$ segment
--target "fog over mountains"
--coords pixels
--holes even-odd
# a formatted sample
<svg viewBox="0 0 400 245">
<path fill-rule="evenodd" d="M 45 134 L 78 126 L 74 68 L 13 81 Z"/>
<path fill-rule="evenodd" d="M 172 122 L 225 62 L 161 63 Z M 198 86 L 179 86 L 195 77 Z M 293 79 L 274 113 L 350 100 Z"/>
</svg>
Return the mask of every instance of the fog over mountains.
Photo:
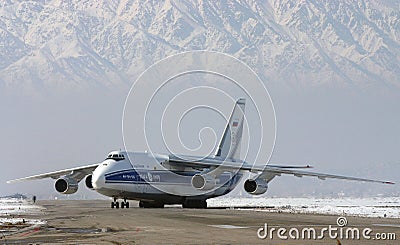
<svg viewBox="0 0 400 245">
<path fill-rule="evenodd" d="M 98 0 L 94 1 L 72 0 L 46 0 L 32 1 L 6 0 L 0 2 L 0 80 L 3 85 L 21 87 L 59 86 L 64 87 L 108 86 L 112 84 L 129 83 L 148 66 L 169 55 L 188 50 L 214 50 L 234 55 L 255 69 L 262 77 L 270 82 L 306 85 L 327 84 L 337 86 L 357 85 L 361 86 L 379 83 L 383 86 L 400 87 L 400 2 L 387 0 L 356 0 L 352 1 L 308 0 L 231 1 L 175 0 L 160 1 L 142 0 Z"/>
</svg>

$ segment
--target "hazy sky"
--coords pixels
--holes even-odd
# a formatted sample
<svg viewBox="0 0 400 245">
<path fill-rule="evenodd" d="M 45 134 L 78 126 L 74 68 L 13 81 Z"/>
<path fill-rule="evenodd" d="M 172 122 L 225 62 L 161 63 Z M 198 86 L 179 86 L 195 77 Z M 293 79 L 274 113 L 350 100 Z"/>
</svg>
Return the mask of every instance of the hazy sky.
<svg viewBox="0 0 400 245">
<path fill-rule="evenodd" d="M 316 171 L 388 180 L 399 182 L 400 164 L 398 147 L 400 142 L 400 116 L 398 109 L 400 93 L 376 89 L 366 90 L 343 88 L 281 88 L 275 85 L 270 90 L 277 116 L 277 138 L 271 164 L 312 164 Z M 54 180 L 45 180 L 26 182 L 15 184 L 6 184 L 5 180 L 102 161 L 108 152 L 115 149 L 123 149 L 121 128 L 123 105 L 128 89 L 119 88 L 94 88 L 76 92 L 43 91 L 37 96 L 22 94 L 15 90 L 1 90 L 0 112 L 2 116 L 0 144 L 2 155 L 0 178 L 3 182 L 0 186 L 0 195 L 19 192 L 39 195 L 46 198 L 57 194 L 54 188 Z M 399 185 L 391 186 L 330 180 L 322 181 L 314 178 L 298 177 L 276 177 L 271 183 L 267 196 L 306 195 L 315 195 L 336 194 L 342 192 L 353 195 L 375 196 L 381 193 L 399 195 L 400 191 Z M 209 122 L 215 125 L 215 132 L 221 135 L 225 123 L 220 118 Z M 100 197 L 82 186 L 75 197 L 89 196 Z M 195 137 L 192 142 L 199 142 L 197 137 L 187 125 L 182 127 L 182 136 L 186 133 Z M 189 142 L 189 138 L 184 135 L 185 141 Z M 229 114 L 231 109 L 223 113 Z M 241 185 L 237 191 L 241 191 Z M 249 118 L 255 117 L 250 114 Z"/>
<path fill-rule="evenodd" d="M 122 137 L 122 118 L 125 99 L 133 82 L 153 62 L 184 50 L 204 49 L 217 50 L 235 55 L 259 72 L 274 104 L 276 116 L 276 141 L 270 164 L 310 164 L 314 166 L 313 171 L 394 181 L 399 184 L 392 186 L 333 180 L 322 181 L 314 178 L 284 176 L 273 179 L 266 196 L 336 195 L 340 193 L 363 196 L 400 195 L 400 117 L 399 109 L 400 101 L 399 33 L 395 26 L 399 3 L 373 1 L 364 6 L 348 1 L 341 1 L 341 5 L 311 1 L 301 2 L 293 0 L 276 2 L 264 1 L 233 2 L 229 5 L 200 1 L 196 4 L 147 2 L 142 6 L 134 6 L 128 1 L 100 1 L 98 5 L 80 3 L 64 5 L 62 1 L 39 2 L 27 1 L 23 4 L 18 1 L 6 3 L 1 9 L 0 62 L 0 147 L 1 151 L 0 196 L 19 192 L 47 198 L 59 195 L 54 189 L 54 179 L 10 184 L 5 184 L 6 180 L 72 167 L 101 162 L 110 151 L 124 148 Z M 271 153 L 274 135 L 270 107 L 259 103 L 270 101 L 264 90 L 249 81 L 240 65 L 224 66 L 222 62 L 206 59 L 210 69 L 217 67 L 233 69 L 244 87 L 262 99 L 257 102 L 261 116 L 267 117 L 265 144 L 260 142 L 261 134 L 256 127 L 261 124 L 255 106 L 249 103 L 250 96 L 228 81 L 208 75 L 203 77 L 189 75 L 180 77 L 172 84 L 161 89 L 149 110 L 150 122 L 140 126 L 142 115 L 131 114 L 129 125 L 135 127 L 129 136 L 130 150 L 146 150 L 147 146 L 140 135 L 145 128 L 151 135 L 149 140 L 157 151 L 167 151 L 159 135 L 163 108 L 174 95 L 193 86 L 213 86 L 234 98 L 245 97 L 249 100 L 246 110 L 249 132 L 248 159 L 256 159 L 257 149 L 262 148 L 257 164 L 265 164 Z M 225 95 L 190 94 L 182 97 L 170 112 L 183 110 L 192 103 L 213 103 L 220 111 L 193 110 L 184 117 L 179 129 L 173 123 L 175 113 L 162 124 L 167 130 L 166 137 L 174 142 L 180 137 L 187 147 L 195 148 L 204 143 L 197 153 L 209 152 L 220 138 L 225 126 L 223 118 L 230 114 L 233 104 Z M 155 85 L 150 75 L 149 80 L 141 85 L 144 90 L 134 90 L 134 99 L 138 102 L 128 109 L 142 110 L 149 95 L 143 92 Z M 163 71 L 170 72 L 190 63 L 191 59 L 169 62 Z M 79 191 L 70 197 L 101 197 L 81 185 Z M 314 14 L 311 19 L 301 11 L 308 11 Z M 184 147 L 178 146 L 174 150 L 185 151 Z M 240 185 L 234 194 L 243 191 Z M 210 129 L 199 132 L 204 126 Z"/>
</svg>

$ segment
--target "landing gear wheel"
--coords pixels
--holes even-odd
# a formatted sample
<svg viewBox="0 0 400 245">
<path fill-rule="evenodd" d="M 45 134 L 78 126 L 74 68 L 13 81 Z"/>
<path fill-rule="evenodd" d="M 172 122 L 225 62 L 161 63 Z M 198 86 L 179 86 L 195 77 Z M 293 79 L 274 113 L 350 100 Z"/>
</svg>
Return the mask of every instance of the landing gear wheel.
<svg viewBox="0 0 400 245">
<path fill-rule="evenodd" d="M 164 203 L 158 202 L 142 201 L 139 202 L 139 207 L 142 208 L 164 208 Z"/>
<path fill-rule="evenodd" d="M 205 209 L 207 208 L 207 204 L 206 200 L 192 200 L 188 199 L 190 200 L 185 200 L 185 201 L 182 205 L 183 208 L 190 208 L 201 209 Z"/>
<path fill-rule="evenodd" d="M 111 202 L 111 208 L 115 208 L 118 209 L 119 207 L 119 203 L 117 198 L 115 196 L 113 199 L 113 202 Z"/>
<path fill-rule="evenodd" d="M 119 207 L 119 202 L 117 201 L 113 201 L 115 202 L 111 202 L 111 208 L 115 208 L 118 209 Z M 121 207 L 122 209 L 122 204 Z"/>
<path fill-rule="evenodd" d="M 129 208 L 129 202 L 125 201 L 123 202 L 121 202 L 121 208 Z"/>
</svg>

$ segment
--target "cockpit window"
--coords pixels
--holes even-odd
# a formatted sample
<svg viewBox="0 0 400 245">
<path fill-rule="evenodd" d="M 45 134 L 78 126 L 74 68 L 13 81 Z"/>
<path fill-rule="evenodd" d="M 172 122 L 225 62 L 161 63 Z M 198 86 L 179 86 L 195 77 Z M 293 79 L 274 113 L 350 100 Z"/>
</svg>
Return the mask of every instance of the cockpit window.
<svg viewBox="0 0 400 245">
<path fill-rule="evenodd" d="M 109 154 L 106 159 L 107 161 L 107 159 L 111 159 L 117 161 L 124 160 L 125 158 L 123 154 Z"/>
</svg>

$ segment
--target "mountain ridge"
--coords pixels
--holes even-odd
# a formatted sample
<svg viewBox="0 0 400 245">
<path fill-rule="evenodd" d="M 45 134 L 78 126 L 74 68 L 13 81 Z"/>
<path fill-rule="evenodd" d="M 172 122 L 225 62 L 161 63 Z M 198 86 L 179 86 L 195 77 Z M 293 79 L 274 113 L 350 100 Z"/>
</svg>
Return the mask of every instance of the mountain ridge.
<svg viewBox="0 0 400 245">
<path fill-rule="evenodd" d="M 400 2 L 363 0 L 353 1 L 318 1 L 270 0 L 262 3 L 252 0 L 219 2 L 175 0 L 160 1 L 116 0 L 105 1 L 59 0 L 24 1 L 8 0 L 0 4 L 0 82 L 7 87 L 71 87 L 110 86 L 130 83 L 147 67 L 166 56 L 189 50 L 213 50 L 233 55 L 249 65 L 265 80 L 272 83 L 294 86 L 367 86 L 371 85 L 400 87 Z"/>
</svg>

